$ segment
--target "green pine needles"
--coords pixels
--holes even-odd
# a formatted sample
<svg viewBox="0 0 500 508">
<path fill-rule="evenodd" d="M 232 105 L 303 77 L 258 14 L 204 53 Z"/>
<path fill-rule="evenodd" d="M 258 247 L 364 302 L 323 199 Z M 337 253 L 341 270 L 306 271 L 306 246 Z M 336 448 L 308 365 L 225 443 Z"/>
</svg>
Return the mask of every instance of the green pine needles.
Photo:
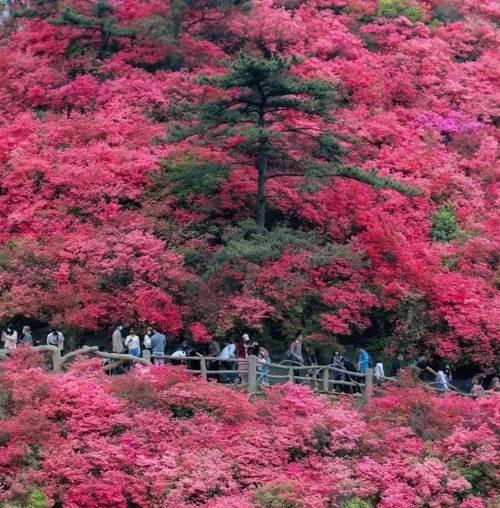
<svg viewBox="0 0 500 508">
<path fill-rule="evenodd" d="M 72 7 L 65 7 L 62 11 L 59 17 L 49 21 L 55 25 L 65 25 L 74 26 L 82 29 L 99 31 L 100 35 L 100 42 L 98 50 L 98 55 L 100 59 L 104 59 L 112 53 L 112 39 L 122 37 L 134 37 L 135 31 L 131 28 L 119 26 L 114 14 L 114 9 L 112 5 L 105 0 L 98 0 L 93 6 L 93 17 L 86 17 Z"/>
</svg>

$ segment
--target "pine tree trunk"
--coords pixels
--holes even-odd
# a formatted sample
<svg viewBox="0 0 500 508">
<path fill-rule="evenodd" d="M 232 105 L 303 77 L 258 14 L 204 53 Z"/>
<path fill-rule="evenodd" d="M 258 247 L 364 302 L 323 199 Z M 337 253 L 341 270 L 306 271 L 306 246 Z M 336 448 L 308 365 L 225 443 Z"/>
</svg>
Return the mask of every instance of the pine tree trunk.
<svg viewBox="0 0 500 508">
<path fill-rule="evenodd" d="M 182 21 L 186 11 L 186 4 L 185 0 L 173 0 L 170 5 L 170 27 L 170 35 L 174 46 L 179 46 L 182 27 Z"/>
<path fill-rule="evenodd" d="M 257 211 L 256 218 L 257 228 L 259 232 L 263 232 L 267 229 L 265 225 L 266 219 L 266 186 L 268 162 L 268 148 L 266 140 L 261 140 L 259 144 L 257 165 L 258 175 L 257 198 Z"/>
<path fill-rule="evenodd" d="M 98 52 L 98 56 L 101 60 L 105 59 L 107 55 L 106 55 L 110 38 L 110 34 L 101 29 L 101 38 Z"/>
</svg>

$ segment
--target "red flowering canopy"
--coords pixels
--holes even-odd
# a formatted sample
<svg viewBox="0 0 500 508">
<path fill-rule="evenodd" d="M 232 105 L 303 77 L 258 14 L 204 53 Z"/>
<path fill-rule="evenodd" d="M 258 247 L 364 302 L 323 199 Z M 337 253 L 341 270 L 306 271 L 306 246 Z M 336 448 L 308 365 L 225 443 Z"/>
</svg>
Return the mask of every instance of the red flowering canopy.
<svg viewBox="0 0 500 508">
<path fill-rule="evenodd" d="M 127 0 L 67 1 L 61 4 L 11 2 L 0 25 L 0 319 L 24 317 L 92 331 L 121 318 L 130 322 L 155 322 L 176 335 L 204 342 L 218 334 L 250 329 L 255 337 L 287 340 L 299 332 L 318 341 L 348 341 L 353 334 L 388 351 L 412 354 L 425 348 L 453 361 L 491 364 L 498 355 L 499 312 L 498 125 L 498 3 L 478 0 L 255 0 L 248 2 L 217 0 L 173 0 L 169 2 Z M 243 90 L 220 88 L 221 80 L 241 53 L 266 61 L 276 57 L 293 61 L 289 71 L 296 82 L 328 83 L 336 98 L 320 116 L 300 90 L 272 113 L 270 173 L 265 189 L 267 232 L 254 226 L 258 181 L 252 142 L 263 138 L 259 128 L 239 122 L 239 131 L 220 124 L 217 137 L 202 131 L 172 143 L 177 127 L 193 127 L 201 107 L 232 99 Z M 322 176 L 312 162 L 326 161 L 355 169 L 363 182 L 377 175 L 420 190 L 420 196 L 410 198 L 390 189 L 378 189 L 352 179 Z M 234 121 L 249 112 L 229 106 Z M 335 134 L 326 147 L 324 132 Z"/>
</svg>

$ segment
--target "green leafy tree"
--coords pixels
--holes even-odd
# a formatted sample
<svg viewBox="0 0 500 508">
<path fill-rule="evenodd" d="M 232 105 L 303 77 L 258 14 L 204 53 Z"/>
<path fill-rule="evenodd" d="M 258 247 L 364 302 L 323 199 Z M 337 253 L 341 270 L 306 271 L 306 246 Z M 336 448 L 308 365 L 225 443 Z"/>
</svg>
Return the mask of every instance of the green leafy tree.
<svg viewBox="0 0 500 508">
<path fill-rule="evenodd" d="M 242 141 L 232 148 L 238 161 L 255 166 L 258 174 L 256 223 L 260 231 L 265 231 L 267 206 L 266 185 L 269 179 L 286 176 L 343 177 L 354 179 L 379 188 L 394 189 L 408 195 L 418 195 L 418 190 L 389 178 L 379 176 L 374 172 L 365 171 L 342 163 L 343 150 L 336 135 L 328 127 L 327 122 L 333 123 L 330 113 L 336 102 L 337 96 L 335 86 L 324 81 L 306 80 L 292 73 L 291 68 L 297 62 L 293 59 L 275 57 L 265 58 L 241 54 L 225 75 L 203 78 L 201 82 L 218 87 L 222 98 L 203 104 L 198 111 L 192 111 L 190 127 L 179 127 L 172 135 L 172 139 L 179 140 L 193 135 L 203 141 L 219 142 L 230 136 L 239 135 Z M 307 123 L 306 127 L 298 127 L 294 119 Z"/>
</svg>

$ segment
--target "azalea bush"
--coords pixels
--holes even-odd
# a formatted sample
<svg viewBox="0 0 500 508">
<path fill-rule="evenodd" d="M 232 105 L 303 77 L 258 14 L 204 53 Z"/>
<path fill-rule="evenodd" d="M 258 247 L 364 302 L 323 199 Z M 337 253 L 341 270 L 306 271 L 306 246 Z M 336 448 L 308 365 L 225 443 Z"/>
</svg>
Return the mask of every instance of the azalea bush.
<svg viewBox="0 0 500 508">
<path fill-rule="evenodd" d="M 325 343 L 383 340 L 386 351 L 413 355 L 423 348 L 451 362 L 488 366 L 498 360 L 499 313 L 498 152 L 500 111 L 498 104 L 498 3 L 494 0 L 171 0 L 66 0 L 62 2 L 10 2 L 0 24 L 0 321 L 25 320 L 86 332 L 109 327 L 118 320 L 139 325 L 157 324 L 175 338 L 205 343 L 218 335 L 248 333 L 257 340 L 272 338 L 277 346 L 302 333 L 307 340 Z M 258 118 L 255 83 L 243 80 L 242 64 L 266 74 L 265 107 Z"/>
<path fill-rule="evenodd" d="M 55 374 L 44 371 L 40 359 L 32 352 L 19 350 L 0 365 L 2 427 L 0 433 L 0 505 L 4 508 L 46 508 L 53 507 L 84 508 L 177 507 L 240 508 L 413 508 L 418 506 L 461 508 L 493 508 L 500 499 L 498 471 L 500 440 L 498 424 L 499 396 L 475 400 L 453 395 L 439 397 L 416 387 L 391 388 L 364 408 L 350 398 L 334 400 L 314 395 L 306 386 L 278 385 L 251 399 L 244 393 L 191 376 L 180 366 L 137 366 L 125 375 L 113 379 L 104 375 L 97 360 L 77 360 L 65 374 Z"/>
</svg>

